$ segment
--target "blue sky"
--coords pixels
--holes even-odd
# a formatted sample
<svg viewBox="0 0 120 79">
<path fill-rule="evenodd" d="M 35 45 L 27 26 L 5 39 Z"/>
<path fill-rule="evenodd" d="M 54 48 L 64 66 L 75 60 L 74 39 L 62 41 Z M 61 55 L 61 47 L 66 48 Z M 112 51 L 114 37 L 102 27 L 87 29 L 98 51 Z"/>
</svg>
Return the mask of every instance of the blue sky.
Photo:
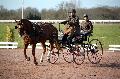
<svg viewBox="0 0 120 79">
<path fill-rule="evenodd" d="M 24 7 L 29 7 L 38 8 L 36 9 L 40 10 L 44 8 L 48 9 L 53 8 L 57 8 L 58 4 L 59 4 L 63 1 L 72 1 L 70 0 L 24 0 Z M 89 8 L 101 6 L 113 6 L 120 7 L 120 0 L 75 0 L 80 2 L 80 7 L 85 8 Z M 0 5 L 3 5 L 5 8 L 10 9 L 16 9 L 21 8 L 22 2 L 21 1 L 23 0 L 0 0 Z"/>
</svg>

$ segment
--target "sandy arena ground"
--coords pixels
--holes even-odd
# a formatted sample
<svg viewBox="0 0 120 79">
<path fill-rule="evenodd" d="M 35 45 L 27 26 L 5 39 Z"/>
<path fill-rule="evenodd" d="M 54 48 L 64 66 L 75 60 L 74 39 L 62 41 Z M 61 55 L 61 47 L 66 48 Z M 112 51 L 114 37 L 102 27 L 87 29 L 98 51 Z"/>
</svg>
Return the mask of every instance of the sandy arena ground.
<svg viewBox="0 0 120 79">
<path fill-rule="evenodd" d="M 43 63 L 40 63 L 39 61 L 41 54 L 41 53 L 43 50 L 36 49 L 36 55 L 38 63 L 38 66 L 35 66 L 33 63 L 33 59 L 31 51 L 31 49 L 28 49 L 27 52 L 28 56 L 32 57 L 31 58 L 31 61 L 27 61 L 24 59 L 23 50 L 24 49 L 0 49 L 0 79 L 120 79 L 120 52 L 104 52 L 103 58 L 99 64 L 92 64 L 88 61 L 87 57 L 85 61 L 82 65 L 77 65 L 74 63 L 68 63 L 64 61 L 62 57 L 55 63 L 57 64 L 51 64 L 47 62 L 46 57 L 45 58 Z"/>
</svg>

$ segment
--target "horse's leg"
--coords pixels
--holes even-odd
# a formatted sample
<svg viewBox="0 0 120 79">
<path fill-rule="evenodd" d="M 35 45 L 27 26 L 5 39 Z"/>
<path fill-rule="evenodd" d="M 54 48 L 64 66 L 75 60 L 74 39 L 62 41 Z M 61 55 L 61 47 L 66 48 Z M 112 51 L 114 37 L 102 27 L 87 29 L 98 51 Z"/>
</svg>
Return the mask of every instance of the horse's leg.
<svg viewBox="0 0 120 79">
<path fill-rule="evenodd" d="M 40 62 L 43 62 L 44 56 L 46 51 L 46 47 L 45 42 L 41 42 L 43 48 L 43 52 L 40 59 Z"/>
<path fill-rule="evenodd" d="M 53 47 L 54 43 L 52 42 L 50 42 L 50 51 L 52 51 L 52 50 L 54 46 Z"/>
<path fill-rule="evenodd" d="M 60 48 L 60 46 L 57 39 L 55 42 L 56 49 L 59 50 Z"/>
<path fill-rule="evenodd" d="M 35 50 L 36 44 L 32 44 L 32 53 L 34 60 L 34 64 L 37 65 L 38 63 L 36 60 L 35 54 Z"/>
<path fill-rule="evenodd" d="M 26 60 L 29 61 L 30 61 L 30 57 L 27 56 L 26 51 L 27 48 L 29 44 L 24 44 L 24 55 Z"/>
<path fill-rule="evenodd" d="M 50 54 L 53 48 L 53 44 L 54 43 L 50 42 L 50 50 L 48 52 L 47 57 L 48 61 L 50 58 Z"/>
<path fill-rule="evenodd" d="M 62 51 L 61 47 L 60 49 L 60 43 L 59 45 L 58 40 L 54 42 L 56 50 L 56 52 L 59 56 L 59 51 L 61 50 Z"/>
</svg>

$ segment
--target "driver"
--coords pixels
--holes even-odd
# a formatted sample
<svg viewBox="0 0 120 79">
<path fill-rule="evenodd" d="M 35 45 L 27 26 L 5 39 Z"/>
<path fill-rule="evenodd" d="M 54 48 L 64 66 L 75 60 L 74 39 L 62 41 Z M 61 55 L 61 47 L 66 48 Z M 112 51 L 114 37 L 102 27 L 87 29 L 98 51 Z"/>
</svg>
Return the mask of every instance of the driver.
<svg viewBox="0 0 120 79">
<path fill-rule="evenodd" d="M 76 15 L 76 11 L 77 10 L 73 9 L 68 13 L 70 14 L 67 20 L 60 23 L 63 24 L 66 26 L 64 31 L 64 35 L 62 39 L 63 44 L 65 44 L 66 41 L 69 41 L 67 42 L 69 46 L 72 42 L 72 38 L 73 39 L 75 35 L 79 35 L 80 33 L 79 19 L 78 15 L 77 17 Z"/>
</svg>

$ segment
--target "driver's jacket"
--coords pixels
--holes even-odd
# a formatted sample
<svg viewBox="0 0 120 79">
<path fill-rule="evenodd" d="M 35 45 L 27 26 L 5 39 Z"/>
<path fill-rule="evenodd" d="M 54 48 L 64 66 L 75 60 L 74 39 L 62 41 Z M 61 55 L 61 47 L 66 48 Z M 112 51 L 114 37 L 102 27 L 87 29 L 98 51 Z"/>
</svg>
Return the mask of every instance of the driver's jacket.
<svg viewBox="0 0 120 79">
<path fill-rule="evenodd" d="M 75 34 L 79 34 L 80 32 L 79 19 L 79 17 L 77 16 L 73 17 L 67 17 L 69 18 L 65 21 L 66 23 L 66 26 L 64 30 L 64 34 L 67 34 L 71 36 L 71 35 Z M 64 24 L 65 24 L 64 22 L 63 25 Z"/>
<path fill-rule="evenodd" d="M 93 27 L 92 22 L 88 20 L 89 21 L 83 21 L 81 24 L 81 30 L 85 31 L 83 32 L 89 32 L 90 34 L 93 30 Z"/>
</svg>

